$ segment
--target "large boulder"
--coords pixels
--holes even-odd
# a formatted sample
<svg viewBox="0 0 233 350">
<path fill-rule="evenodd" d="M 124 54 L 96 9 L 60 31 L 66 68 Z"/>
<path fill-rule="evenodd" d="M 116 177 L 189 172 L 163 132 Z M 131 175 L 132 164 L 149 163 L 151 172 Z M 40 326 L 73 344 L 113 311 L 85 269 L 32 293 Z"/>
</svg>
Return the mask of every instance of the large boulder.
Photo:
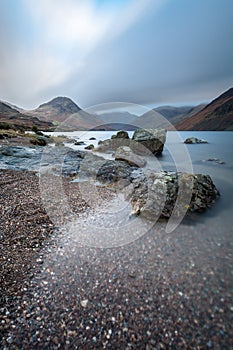
<svg viewBox="0 0 233 350">
<path fill-rule="evenodd" d="M 140 156 L 135 154 L 130 147 L 126 146 L 122 146 L 118 148 L 117 149 L 115 153 L 115 160 L 121 160 L 126 162 L 130 165 L 136 166 L 139 167 L 144 167 L 146 163 L 145 159 L 144 159 Z"/>
<path fill-rule="evenodd" d="M 198 211 L 199 212 L 203 211 L 212 205 L 219 194 L 219 193 L 209 175 L 195 174 L 197 175 L 172 172 L 165 172 L 153 173 L 151 170 L 135 178 L 127 190 L 127 195 L 130 200 L 132 208 L 132 214 L 137 215 L 141 215 L 151 220 L 155 220 L 158 218 L 164 218 L 168 219 L 171 215 L 176 204 L 176 212 L 183 211 L 184 209 L 190 212 Z M 187 203 L 187 196 L 188 192 L 192 195 L 189 203 Z M 178 201 L 178 191 L 181 185 L 181 195 Z"/>
<path fill-rule="evenodd" d="M 134 133 L 132 139 L 134 142 L 133 151 L 139 154 L 151 154 L 151 153 L 156 156 L 161 155 L 164 145 L 166 141 L 166 130 L 164 129 L 137 129 Z"/>
</svg>

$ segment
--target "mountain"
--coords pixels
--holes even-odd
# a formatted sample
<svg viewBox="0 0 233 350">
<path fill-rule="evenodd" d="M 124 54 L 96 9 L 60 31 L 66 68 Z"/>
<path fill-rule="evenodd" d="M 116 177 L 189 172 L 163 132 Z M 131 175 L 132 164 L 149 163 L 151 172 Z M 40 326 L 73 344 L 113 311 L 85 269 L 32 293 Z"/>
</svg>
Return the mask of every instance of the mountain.
<svg viewBox="0 0 233 350">
<path fill-rule="evenodd" d="M 120 111 L 113 111 L 115 112 L 102 113 L 97 115 L 98 119 L 107 127 L 112 129 L 113 130 L 128 130 L 128 131 L 132 130 L 136 130 L 137 128 L 138 127 L 134 126 L 135 118 L 137 118 L 137 116 L 128 112 Z"/>
<path fill-rule="evenodd" d="M 205 105 L 203 104 L 196 106 L 183 106 L 179 107 L 169 106 L 163 106 L 155 108 L 154 107 L 154 111 L 159 113 L 167 119 L 173 125 L 190 116 L 200 111 Z"/>
<path fill-rule="evenodd" d="M 134 120 L 134 122 L 137 127 L 148 128 L 164 128 L 168 130 L 175 130 L 174 125 L 188 117 L 196 113 L 203 108 L 204 105 L 200 105 L 196 106 L 183 106 L 179 107 L 171 106 L 163 106 L 157 107 L 147 112 L 141 116 Z"/>
<path fill-rule="evenodd" d="M 92 115 L 84 111 L 68 97 L 56 97 L 50 101 L 42 104 L 36 109 L 24 112 L 29 116 L 36 117 L 41 120 L 52 122 L 56 125 L 59 125 L 59 130 L 75 130 L 104 129 L 109 130 L 109 128 L 101 125 L 102 121 L 99 120 L 97 116 Z"/>
<path fill-rule="evenodd" d="M 9 126 L 16 129 L 22 129 L 29 130 L 35 127 L 43 131 L 51 130 L 54 128 L 52 123 L 39 120 L 38 118 L 32 117 L 20 112 L 11 106 L 10 104 L 3 102 L 0 101 L 0 128 L 8 128 Z"/>
<path fill-rule="evenodd" d="M 24 112 L 29 115 L 38 117 L 41 120 L 52 121 L 63 122 L 68 117 L 72 114 L 77 113 L 81 111 L 81 108 L 74 103 L 70 98 L 64 97 L 56 97 L 50 101 L 42 104 L 36 109 Z"/>
<path fill-rule="evenodd" d="M 23 114 L 24 110 L 24 109 L 17 106 L 6 101 L 4 101 L 0 100 L 0 102 L 6 105 L 19 112 L 22 112 Z"/>
<path fill-rule="evenodd" d="M 233 88 L 231 88 L 225 92 L 215 99 L 201 110 L 190 117 L 185 119 L 177 124 L 176 127 L 179 130 L 213 130 L 211 131 L 220 130 L 218 131 L 225 130 L 233 130 Z"/>
</svg>

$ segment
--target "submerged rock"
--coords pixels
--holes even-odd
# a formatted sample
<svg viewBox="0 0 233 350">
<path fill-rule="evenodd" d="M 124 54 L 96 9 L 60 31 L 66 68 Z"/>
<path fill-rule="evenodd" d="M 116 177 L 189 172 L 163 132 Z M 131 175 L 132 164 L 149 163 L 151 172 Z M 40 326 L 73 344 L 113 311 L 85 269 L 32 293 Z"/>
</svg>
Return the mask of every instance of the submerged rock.
<svg viewBox="0 0 233 350">
<path fill-rule="evenodd" d="M 135 153 L 142 154 L 151 154 L 151 153 L 156 156 L 161 155 L 164 145 L 166 141 L 166 130 L 164 129 L 139 129 L 134 132 L 132 139 L 134 141 L 133 150 Z"/>
<path fill-rule="evenodd" d="M 126 162 L 131 165 L 139 167 L 144 167 L 146 163 L 146 162 L 143 158 L 138 155 L 135 154 L 130 147 L 124 146 L 120 146 L 122 147 L 117 148 L 115 155 L 115 160 L 121 160 Z"/>
<path fill-rule="evenodd" d="M 93 150 L 94 149 L 94 145 L 92 144 L 89 145 L 84 148 L 87 150 Z"/>
<path fill-rule="evenodd" d="M 81 145 L 85 145 L 85 142 L 81 141 L 77 141 L 77 139 L 74 143 L 74 145 L 78 145 L 77 146 Z"/>
<path fill-rule="evenodd" d="M 189 137 L 191 138 L 187 138 L 184 142 L 186 144 L 196 144 L 209 143 L 205 140 L 196 138 L 197 137 Z"/>
<path fill-rule="evenodd" d="M 225 164 L 225 162 L 217 158 L 210 158 L 205 161 L 212 162 L 219 164 Z"/>
<path fill-rule="evenodd" d="M 192 212 L 196 211 L 201 212 L 208 208 L 214 203 L 216 198 L 220 195 L 209 175 L 195 174 L 197 175 L 172 172 L 164 172 L 154 173 L 151 171 L 147 171 L 134 179 L 127 194 L 132 206 L 132 214 L 137 215 L 141 214 L 143 216 L 151 220 L 159 218 L 164 218 L 168 219 L 171 215 L 176 204 L 176 211 L 179 212 L 179 205 L 181 210 L 184 210 L 184 206 L 186 207 L 187 211 Z M 181 195 L 177 204 L 179 186 L 182 186 Z M 187 193 L 191 193 L 191 199 L 188 205 L 186 196 Z"/>
</svg>

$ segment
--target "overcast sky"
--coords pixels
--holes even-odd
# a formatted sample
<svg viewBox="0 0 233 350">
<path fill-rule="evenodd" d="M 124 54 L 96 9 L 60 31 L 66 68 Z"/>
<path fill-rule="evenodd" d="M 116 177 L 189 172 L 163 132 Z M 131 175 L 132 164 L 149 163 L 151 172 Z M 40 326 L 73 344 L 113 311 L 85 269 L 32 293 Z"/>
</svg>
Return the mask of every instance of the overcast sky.
<svg viewBox="0 0 233 350">
<path fill-rule="evenodd" d="M 233 0 L 78 0 L 0 0 L 0 100 L 5 100 L 26 108 L 34 108 L 56 96 L 69 96 L 80 106 L 84 108 L 96 104 L 111 102 L 128 102 L 151 106 L 163 104 L 195 104 L 210 100 L 233 85 Z"/>
</svg>

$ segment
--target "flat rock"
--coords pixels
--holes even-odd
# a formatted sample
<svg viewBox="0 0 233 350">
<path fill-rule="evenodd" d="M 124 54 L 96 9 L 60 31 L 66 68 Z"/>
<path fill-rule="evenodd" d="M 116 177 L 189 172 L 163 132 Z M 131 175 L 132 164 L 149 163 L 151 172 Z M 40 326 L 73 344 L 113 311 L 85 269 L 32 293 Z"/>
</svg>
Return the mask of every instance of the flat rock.
<svg viewBox="0 0 233 350">
<path fill-rule="evenodd" d="M 118 148 L 117 149 L 115 155 L 115 160 L 121 160 L 126 162 L 131 165 L 139 167 L 143 167 L 146 165 L 146 161 L 140 156 L 135 154 L 130 147 L 126 146 L 122 146 Z"/>
<path fill-rule="evenodd" d="M 109 139 L 101 141 L 98 143 L 98 147 L 94 149 L 99 152 L 103 152 L 110 153 L 117 150 L 117 148 L 121 147 L 122 146 L 129 146 L 130 144 L 130 139 L 124 138 L 112 138 L 114 139 Z"/>
</svg>

